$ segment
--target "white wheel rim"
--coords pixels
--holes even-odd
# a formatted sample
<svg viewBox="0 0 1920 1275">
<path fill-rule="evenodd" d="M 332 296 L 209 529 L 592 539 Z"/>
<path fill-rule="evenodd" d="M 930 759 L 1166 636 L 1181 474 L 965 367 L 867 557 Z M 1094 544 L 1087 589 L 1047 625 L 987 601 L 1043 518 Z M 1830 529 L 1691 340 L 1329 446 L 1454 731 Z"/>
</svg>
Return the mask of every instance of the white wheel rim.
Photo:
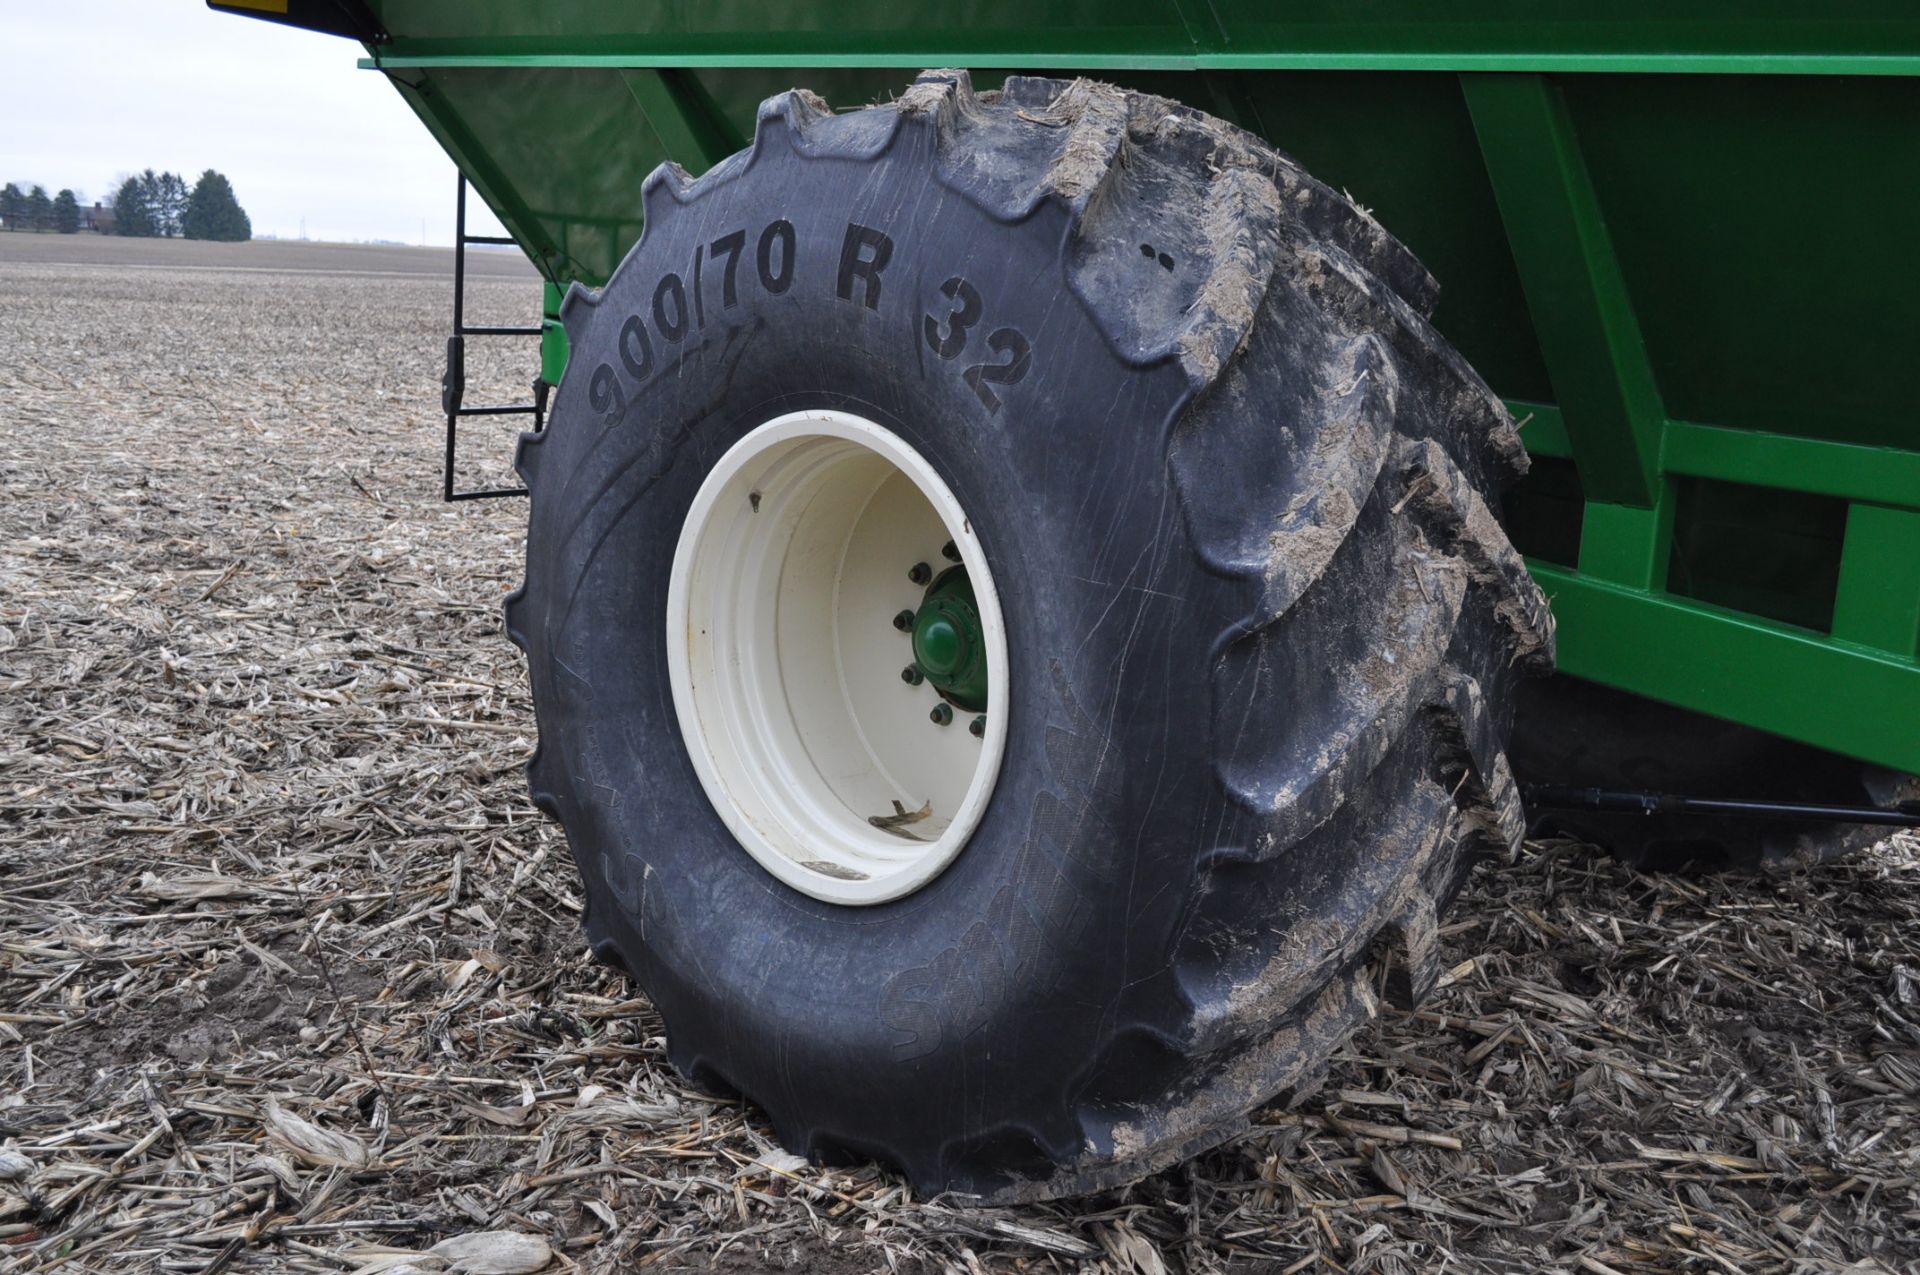
<svg viewBox="0 0 1920 1275">
<path fill-rule="evenodd" d="M 840 904 L 873 904 L 903 897 L 931 881 L 957 857 L 987 809 L 1004 749 L 1008 679 L 1005 627 L 984 556 L 961 506 L 934 470 L 899 436 L 864 418 L 833 410 L 786 414 L 756 427 L 721 458 L 703 483 L 683 524 L 668 589 L 667 632 L 671 688 L 680 729 L 704 790 L 737 842 L 775 877 L 811 897 Z M 918 563 L 951 567 L 941 550 L 951 541 L 972 585 L 986 654 L 990 699 L 979 736 L 972 733 L 975 713 L 955 708 L 947 726 L 929 720 L 942 699 L 931 683 L 909 684 L 901 674 L 913 662 L 912 639 L 893 625 L 894 615 L 918 607 L 925 589 L 907 574 Z"/>
</svg>

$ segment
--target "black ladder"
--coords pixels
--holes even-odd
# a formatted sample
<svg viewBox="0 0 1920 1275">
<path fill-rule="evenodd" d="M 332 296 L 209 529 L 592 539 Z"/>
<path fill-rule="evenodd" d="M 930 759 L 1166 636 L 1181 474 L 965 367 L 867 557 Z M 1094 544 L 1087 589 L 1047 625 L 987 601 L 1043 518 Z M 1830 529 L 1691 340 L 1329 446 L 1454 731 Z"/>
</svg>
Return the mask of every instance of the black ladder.
<svg viewBox="0 0 1920 1275">
<path fill-rule="evenodd" d="M 456 231 L 454 274 L 453 327 L 447 346 L 447 362 L 442 384 L 442 406 L 446 416 L 445 453 L 443 472 L 443 497 L 446 502 L 527 495 L 525 487 L 457 490 L 455 474 L 458 421 L 464 417 L 525 414 L 533 416 L 533 432 L 541 432 L 550 385 L 539 375 L 532 381 L 532 402 L 509 404 L 465 405 L 465 338 L 469 336 L 543 336 L 543 326 L 467 325 L 464 319 L 465 253 L 468 244 L 513 245 L 517 241 L 507 236 L 468 235 L 466 228 L 467 180 L 463 172 L 457 178 Z"/>
</svg>

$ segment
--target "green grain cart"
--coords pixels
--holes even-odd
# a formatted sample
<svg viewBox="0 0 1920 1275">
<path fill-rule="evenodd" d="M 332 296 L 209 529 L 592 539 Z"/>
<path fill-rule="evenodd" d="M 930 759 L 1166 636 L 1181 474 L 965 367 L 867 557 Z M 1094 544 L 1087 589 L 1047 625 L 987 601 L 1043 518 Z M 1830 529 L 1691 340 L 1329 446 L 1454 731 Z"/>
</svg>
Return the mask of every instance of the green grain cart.
<svg viewBox="0 0 1920 1275">
<path fill-rule="evenodd" d="M 563 821 L 583 878 L 591 946 L 632 973 L 666 1018 L 673 1062 L 696 1082 L 750 1096 L 790 1147 L 824 1159 L 882 1158 L 923 1188 L 1012 1201 L 1123 1183 L 1230 1136 L 1262 1102 L 1301 1091 L 1380 998 L 1411 1004 L 1436 980 L 1439 916 L 1475 855 L 1515 850 L 1530 812 L 1649 857 L 1810 853 L 1843 843 L 1812 817 L 1909 825 L 1920 746 L 1920 16 L 1905 2 L 1245 2 L 677 4 L 576 0 L 214 0 L 217 6 L 357 39 L 547 279 L 541 372 L 517 464 L 532 500 L 526 581 L 505 620 L 528 657 L 542 743 L 528 768 L 535 803 Z M 449 429 L 490 407 L 465 402 L 460 347 L 486 330 L 457 320 L 445 393 Z"/>
</svg>

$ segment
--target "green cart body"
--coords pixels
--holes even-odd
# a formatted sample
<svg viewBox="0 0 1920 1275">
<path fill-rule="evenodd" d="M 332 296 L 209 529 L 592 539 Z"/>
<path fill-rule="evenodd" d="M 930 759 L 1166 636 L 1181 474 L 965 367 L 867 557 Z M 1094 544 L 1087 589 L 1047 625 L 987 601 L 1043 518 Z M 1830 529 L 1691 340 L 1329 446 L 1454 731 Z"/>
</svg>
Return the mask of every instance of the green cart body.
<svg viewBox="0 0 1920 1275">
<path fill-rule="evenodd" d="M 1096 77 L 1174 97 L 1263 135 L 1370 210 L 1423 259 L 1444 288 L 1434 322 L 1510 403 L 1536 467 L 1507 505 L 1510 530 L 1554 604 L 1563 671 L 1903 771 L 1920 771 L 1920 240 L 1920 15 L 1894 0 L 1827 6 L 1800 0 L 1518 4 L 1488 0 L 1452 4 L 1131 0 L 929 6 L 885 0 L 677 5 L 570 0 L 232 0 L 225 6 L 361 39 L 367 67 L 386 75 L 548 279 L 545 375 L 559 379 L 566 338 L 553 318 L 568 284 L 601 285 L 641 234 L 640 183 L 662 161 L 697 173 L 746 144 L 760 99 L 799 84 L 843 105 L 885 99 L 925 67 L 966 67 L 983 89 L 1010 72 Z"/>
</svg>

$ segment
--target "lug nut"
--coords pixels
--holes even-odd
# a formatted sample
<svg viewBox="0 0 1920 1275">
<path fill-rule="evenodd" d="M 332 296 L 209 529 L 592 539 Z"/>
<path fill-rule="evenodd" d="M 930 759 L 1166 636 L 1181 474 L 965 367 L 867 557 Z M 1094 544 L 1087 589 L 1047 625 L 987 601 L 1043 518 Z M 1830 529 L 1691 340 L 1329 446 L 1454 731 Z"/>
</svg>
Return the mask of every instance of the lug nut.
<svg viewBox="0 0 1920 1275">
<path fill-rule="evenodd" d="M 942 547 L 942 554 L 948 561 L 957 562 L 961 561 L 961 554 L 954 541 L 949 540 Z"/>
<path fill-rule="evenodd" d="M 946 726 L 952 721 L 953 715 L 952 709 L 949 704 L 942 702 L 934 707 L 929 714 L 930 721 L 941 726 Z"/>
<path fill-rule="evenodd" d="M 925 585 L 932 579 L 932 571 L 931 566 L 923 561 L 912 566 L 907 574 L 910 582 L 916 585 Z"/>
<path fill-rule="evenodd" d="M 977 738 L 982 738 L 985 732 L 986 724 L 986 718 L 983 714 L 973 718 L 969 728 L 971 734 Z"/>
<path fill-rule="evenodd" d="M 893 619 L 893 625 L 898 631 L 906 632 L 912 629 L 915 617 L 914 610 L 901 610 Z"/>
<path fill-rule="evenodd" d="M 924 675 L 917 665 L 909 665 L 902 669 L 901 678 L 907 684 L 913 686 L 920 685 L 924 680 Z"/>
</svg>

